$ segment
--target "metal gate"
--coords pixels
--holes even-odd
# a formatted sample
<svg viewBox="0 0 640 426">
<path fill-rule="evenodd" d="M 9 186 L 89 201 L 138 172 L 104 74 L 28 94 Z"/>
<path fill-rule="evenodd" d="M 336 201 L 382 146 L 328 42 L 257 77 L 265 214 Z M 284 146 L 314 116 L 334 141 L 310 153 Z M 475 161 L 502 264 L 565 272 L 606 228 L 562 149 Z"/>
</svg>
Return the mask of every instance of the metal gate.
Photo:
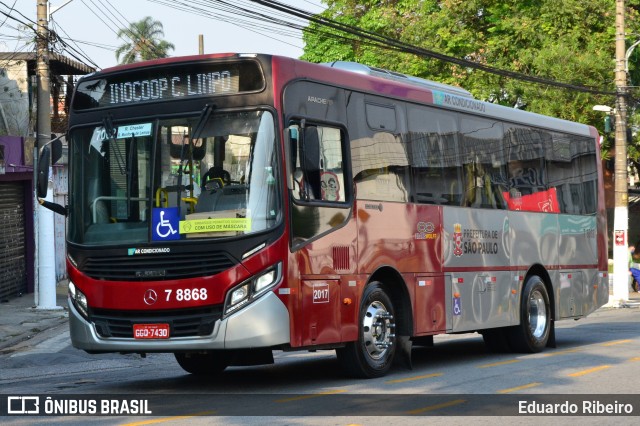
<svg viewBox="0 0 640 426">
<path fill-rule="evenodd" d="M 24 191 L 23 182 L 0 182 L 0 302 L 27 292 L 27 286 L 25 244 L 25 222 Z"/>
</svg>

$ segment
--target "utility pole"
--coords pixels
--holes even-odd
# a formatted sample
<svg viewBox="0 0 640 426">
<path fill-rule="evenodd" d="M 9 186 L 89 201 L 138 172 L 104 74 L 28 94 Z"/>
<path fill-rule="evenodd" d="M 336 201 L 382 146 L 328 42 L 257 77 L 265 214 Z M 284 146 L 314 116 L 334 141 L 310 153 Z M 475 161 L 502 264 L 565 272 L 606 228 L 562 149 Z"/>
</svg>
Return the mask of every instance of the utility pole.
<svg viewBox="0 0 640 426">
<path fill-rule="evenodd" d="M 36 283 L 35 302 L 38 309 L 59 309 L 56 305 L 56 292 L 54 222 L 53 213 L 36 202 L 37 215 L 36 228 L 37 237 L 36 270 Z M 36 51 L 37 63 L 36 67 L 37 87 L 37 123 L 36 136 L 38 152 L 51 138 L 50 84 L 49 65 L 48 0 L 37 0 L 37 36 Z M 45 200 L 53 202 L 53 189 L 51 183 Z M 36 163 L 37 155 L 34 159 L 34 164 Z"/>
<path fill-rule="evenodd" d="M 613 248 L 614 266 L 613 301 L 616 305 L 622 303 L 629 298 L 628 251 L 628 246 L 630 242 L 628 238 L 628 194 L 627 171 L 627 107 L 626 103 L 627 87 L 626 58 L 625 31 L 625 0 L 616 0 L 616 42 L 615 57 L 616 61 L 615 76 L 616 96 L 615 119 L 615 198 L 614 225 L 614 244 Z"/>
<path fill-rule="evenodd" d="M 199 54 L 202 55 L 204 54 L 204 41 L 203 34 L 201 34 L 198 36 L 199 44 Z"/>
</svg>

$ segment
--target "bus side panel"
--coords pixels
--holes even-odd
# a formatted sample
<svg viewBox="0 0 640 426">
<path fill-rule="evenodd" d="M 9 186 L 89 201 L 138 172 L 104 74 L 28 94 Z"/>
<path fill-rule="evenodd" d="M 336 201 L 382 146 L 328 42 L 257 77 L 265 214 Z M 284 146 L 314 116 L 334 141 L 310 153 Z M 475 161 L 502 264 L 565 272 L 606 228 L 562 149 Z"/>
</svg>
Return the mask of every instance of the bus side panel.
<svg viewBox="0 0 640 426">
<path fill-rule="evenodd" d="M 598 272 L 597 268 L 598 260 L 598 248 L 596 236 L 597 220 L 594 216 L 559 215 L 559 262 L 561 270 L 567 269 L 566 274 L 561 275 L 561 293 L 562 298 L 560 317 L 575 317 L 585 315 L 589 309 L 587 305 L 591 305 L 595 289 L 592 285 L 598 282 Z M 571 273 L 572 269 L 576 273 Z M 566 303 L 564 299 L 569 299 Z"/>
<path fill-rule="evenodd" d="M 445 290 L 444 277 L 442 274 L 417 274 L 415 278 L 414 289 L 415 298 L 414 315 L 414 323 L 415 335 L 427 335 L 446 331 L 446 325 Z"/>
<path fill-rule="evenodd" d="M 413 206 L 415 210 L 414 220 L 415 226 L 413 240 L 418 258 L 418 270 L 426 273 L 417 273 L 413 281 L 407 284 L 413 287 L 414 301 L 413 307 L 414 319 L 414 335 L 426 335 L 446 330 L 445 287 L 442 271 L 442 207 L 434 205 L 424 205 L 418 204 Z"/>
<path fill-rule="evenodd" d="M 509 221 L 511 246 L 511 267 L 518 275 L 520 284 L 517 289 L 519 301 L 526 274 L 534 264 L 543 265 L 550 277 L 553 289 L 551 296 L 555 304 L 555 313 L 560 312 L 561 288 L 559 284 L 559 274 L 558 267 L 559 263 L 558 254 L 559 237 L 558 232 L 558 215 L 542 213 L 515 211 L 510 211 L 508 215 Z M 514 320 L 519 324 L 519 303 L 514 308 Z"/>
<path fill-rule="evenodd" d="M 503 210 L 468 209 L 451 207 L 443 207 L 443 233 L 444 239 L 443 254 L 446 276 L 445 283 L 451 283 L 451 290 L 447 289 L 446 294 L 450 294 L 450 331 L 456 332 L 498 327 L 514 324 L 513 310 L 517 305 L 517 296 L 512 292 L 517 286 L 516 276 L 509 266 L 510 256 L 510 242 L 511 236 L 508 217 Z"/>
<path fill-rule="evenodd" d="M 357 200 L 356 204 L 358 227 L 358 239 L 359 255 L 358 264 L 360 273 L 371 274 L 379 268 L 391 265 L 401 273 L 425 270 L 425 263 L 430 263 L 429 258 L 425 258 L 422 249 L 418 250 L 418 246 L 414 240 L 417 224 L 416 213 L 413 205 L 402 203 L 388 203 L 377 201 Z"/>
<path fill-rule="evenodd" d="M 359 302 L 358 296 L 364 281 L 354 276 L 356 269 L 356 226 L 354 218 L 350 215 L 336 228 L 294 251 L 288 274 L 289 286 L 299 308 L 291 315 L 292 335 L 290 344 L 294 347 L 343 342 L 343 331 L 353 331 L 346 336 L 351 340 L 357 339 L 357 317 Z M 317 209 L 318 214 L 313 216 L 314 220 L 332 222 L 328 209 Z M 345 304 L 345 297 L 351 300 Z M 351 211 L 345 210 L 345 215 Z"/>
<path fill-rule="evenodd" d="M 302 338 L 302 346 L 309 346 L 317 344 L 322 344 L 339 342 L 341 338 L 340 325 L 341 321 L 340 308 L 340 284 L 339 280 L 324 279 L 302 280 L 302 315 L 303 319 Z"/>
<path fill-rule="evenodd" d="M 358 257 L 359 273 L 366 277 L 383 268 L 389 267 L 402 274 L 405 283 L 388 282 L 383 284 L 390 285 L 405 285 L 410 298 L 413 314 L 415 335 L 426 335 L 445 328 L 444 285 L 441 273 L 441 207 L 434 206 L 362 200 L 358 200 L 356 204 L 358 227 Z M 366 189 L 366 183 L 359 186 L 359 195 L 363 193 L 360 188 Z M 379 182 L 373 185 L 379 186 L 384 184 Z"/>
</svg>

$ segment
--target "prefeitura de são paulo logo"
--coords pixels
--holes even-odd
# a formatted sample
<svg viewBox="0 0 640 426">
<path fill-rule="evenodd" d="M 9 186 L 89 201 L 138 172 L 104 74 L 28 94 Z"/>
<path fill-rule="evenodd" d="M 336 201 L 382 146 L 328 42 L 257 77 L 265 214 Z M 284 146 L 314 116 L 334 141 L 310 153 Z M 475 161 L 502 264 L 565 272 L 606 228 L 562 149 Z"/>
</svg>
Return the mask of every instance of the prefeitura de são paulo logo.
<svg viewBox="0 0 640 426">
<path fill-rule="evenodd" d="M 454 225 L 454 231 L 453 235 L 454 247 L 453 254 L 457 257 L 461 257 L 463 253 L 462 246 L 462 233 L 461 224 L 457 223 L 455 224 Z"/>
</svg>

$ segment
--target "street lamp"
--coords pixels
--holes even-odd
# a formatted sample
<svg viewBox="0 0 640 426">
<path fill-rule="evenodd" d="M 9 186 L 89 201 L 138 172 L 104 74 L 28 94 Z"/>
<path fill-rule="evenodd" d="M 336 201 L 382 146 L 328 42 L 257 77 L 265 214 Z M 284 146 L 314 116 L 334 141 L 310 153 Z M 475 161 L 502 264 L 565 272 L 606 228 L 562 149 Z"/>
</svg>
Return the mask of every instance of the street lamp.
<svg viewBox="0 0 640 426">
<path fill-rule="evenodd" d="M 597 105 L 593 106 L 593 111 L 607 112 L 605 113 L 610 114 L 613 110 L 614 112 L 614 108 L 612 108 L 606 105 Z"/>
</svg>

